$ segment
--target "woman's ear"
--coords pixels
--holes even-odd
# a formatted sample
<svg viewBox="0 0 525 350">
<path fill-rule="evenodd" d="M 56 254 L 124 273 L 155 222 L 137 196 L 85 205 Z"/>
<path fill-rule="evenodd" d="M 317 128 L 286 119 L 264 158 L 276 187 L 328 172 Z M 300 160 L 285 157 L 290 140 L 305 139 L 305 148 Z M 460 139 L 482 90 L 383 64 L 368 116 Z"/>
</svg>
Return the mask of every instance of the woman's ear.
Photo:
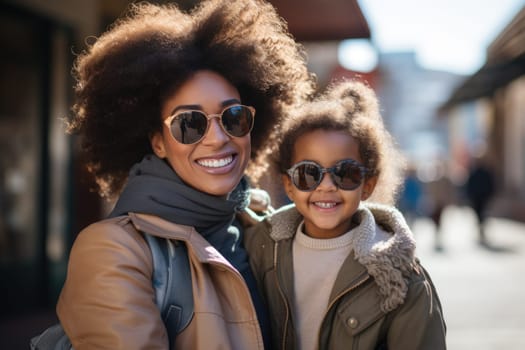
<svg viewBox="0 0 525 350">
<path fill-rule="evenodd" d="M 377 183 L 378 178 L 379 177 L 375 176 L 370 178 L 365 179 L 363 186 L 363 189 L 361 193 L 361 200 L 365 200 L 369 198 L 372 194 L 374 190 Z"/>
<path fill-rule="evenodd" d="M 161 132 L 156 131 L 150 136 L 150 140 L 151 146 L 155 154 L 160 158 L 165 158 L 166 156 L 166 152 L 165 147 L 164 140 L 163 136 Z"/>
</svg>

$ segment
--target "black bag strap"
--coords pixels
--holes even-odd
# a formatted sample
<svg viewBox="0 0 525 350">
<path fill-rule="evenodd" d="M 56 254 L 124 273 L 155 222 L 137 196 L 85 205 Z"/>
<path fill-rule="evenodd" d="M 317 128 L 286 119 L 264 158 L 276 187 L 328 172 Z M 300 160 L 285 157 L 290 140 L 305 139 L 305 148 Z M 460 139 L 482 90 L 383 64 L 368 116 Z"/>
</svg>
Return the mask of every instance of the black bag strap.
<svg viewBox="0 0 525 350">
<path fill-rule="evenodd" d="M 71 344 L 60 323 L 58 323 L 52 326 L 51 326 L 45 330 L 40 334 L 30 339 L 30 350 L 68 350 L 73 349 Z"/>
<path fill-rule="evenodd" d="M 193 316 L 194 307 L 193 300 L 191 274 L 188 255 L 186 245 L 181 241 L 174 241 L 144 233 L 144 236 L 151 250 L 153 262 L 153 272 L 152 281 L 156 296 L 156 302 L 167 330 L 170 343 L 174 342 L 177 334 L 187 327 Z"/>
</svg>

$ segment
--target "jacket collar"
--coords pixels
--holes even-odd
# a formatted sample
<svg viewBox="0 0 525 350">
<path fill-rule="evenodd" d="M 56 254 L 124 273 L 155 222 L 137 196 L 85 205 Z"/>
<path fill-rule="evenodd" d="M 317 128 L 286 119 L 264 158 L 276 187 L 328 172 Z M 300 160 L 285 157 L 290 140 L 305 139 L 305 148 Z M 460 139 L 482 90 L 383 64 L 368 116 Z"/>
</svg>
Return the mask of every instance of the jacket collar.
<svg viewBox="0 0 525 350">
<path fill-rule="evenodd" d="M 173 223 L 153 215 L 137 213 L 127 213 L 133 225 L 138 231 L 145 232 L 154 236 L 175 240 L 184 241 L 189 251 L 193 252 L 198 260 L 202 263 L 218 263 L 229 266 L 233 268 L 229 261 L 222 256 L 218 251 L 191 226 L 187 226 Z"/>
<path fill-rule="evenodd" d="M 360 223 L 353 231 L 352 246 L 355 258 L 375 280 L 382 298 L 381 309 L 386 312 L 394 309 L 404 302 L 408 288 L 408 277 L 415 268 L 415 241 L 410 229 L 400 212 L 393 207 L 374 203 L 361 203 L 358 212 Z M 269 218 L 270 236 L 274 241 L 278 241 L 292 238 L 302 218 L 293 204 L 279 210 Z"/>
</svg>

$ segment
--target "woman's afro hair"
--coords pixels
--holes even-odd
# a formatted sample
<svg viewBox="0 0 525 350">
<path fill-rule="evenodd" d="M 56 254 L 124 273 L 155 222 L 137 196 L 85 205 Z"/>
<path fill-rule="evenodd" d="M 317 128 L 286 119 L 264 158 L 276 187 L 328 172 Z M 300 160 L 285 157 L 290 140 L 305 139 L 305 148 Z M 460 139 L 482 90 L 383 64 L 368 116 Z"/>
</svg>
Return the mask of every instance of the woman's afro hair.
<svg viewBox="0 0 525 350">
<path fill-rule="evenodd" d="M 162 128 L 160 111 L 164 100 L 197 71 L 205 69 L 214 71 L 228 79 L 240 92 L 242 103 L 254 106 L 257 111 L 252 136 L 252 158 L 256 159 L 260 150 L 273 139 L 273 135 L 280 127 L 282 117 L 290 107 L 310 98 L 314 91 L 314 78 L 307 70 L 304 50 L 290 35 L 284 22 L 269 3 L 259 0 L 206 0 L 188 13 L 182 11 L 175 5 L 155 5 L 143 2 L 131 5 L 126 15 L 117 21 L 77 58 L 73 71 L 76 79 L 74 113 L 68 124 L 69 132 L 80 135 L 83 160 L 97 181 L 99 193 L 103 195 L 118 194 L 127 178 L 129 169 L 145 155 L 152 152 L 148 136 Z"/>
</svg>

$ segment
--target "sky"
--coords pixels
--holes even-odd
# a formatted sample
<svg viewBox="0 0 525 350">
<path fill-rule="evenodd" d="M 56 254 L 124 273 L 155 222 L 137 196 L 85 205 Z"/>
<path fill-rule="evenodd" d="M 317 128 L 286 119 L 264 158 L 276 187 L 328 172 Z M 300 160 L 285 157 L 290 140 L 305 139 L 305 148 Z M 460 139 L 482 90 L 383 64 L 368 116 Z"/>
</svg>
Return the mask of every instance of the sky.
<svg viewBox="0 0 525 350">
<path fill-rule="evenodd" d="M 485 60 L 485 50 L 525 4 L 525 0 L 357 0 L 370 27 L 373 44 L 382 52 L 414 51 L 419 64 L 425 68 L 447 71 L 459 74 L 471 75 L 481 67 Z M 342 45 L 342 51 L 348 48 L 348 45 Z"/>
</svg>

